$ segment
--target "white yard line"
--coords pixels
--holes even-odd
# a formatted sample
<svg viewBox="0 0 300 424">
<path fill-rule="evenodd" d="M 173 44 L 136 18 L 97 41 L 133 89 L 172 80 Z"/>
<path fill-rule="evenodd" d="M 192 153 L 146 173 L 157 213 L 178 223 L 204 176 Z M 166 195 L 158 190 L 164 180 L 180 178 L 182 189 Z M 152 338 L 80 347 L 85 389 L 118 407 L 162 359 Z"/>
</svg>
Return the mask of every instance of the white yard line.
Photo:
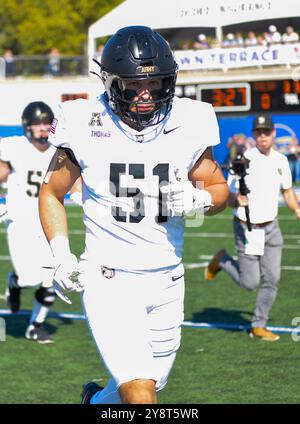
<svg viewBox="0 0 300 424">
<path fill-rule="evenodd" d="M 199 232 L 189 233 L 189 232 L 185 234 L 185 237 L 190 238 L 233 238 L 233 233 L 231 232 L 227 233 L 219 232 L 213 233 L 203 232 Z M 300 240 L 300 233 L 299 235 L 295 234 L 283 234 L 283 237 L 286 239 L 296 240 Z"/>
<path fill-rule="evenodd" d="M 250 328 L 250 324 L 244 324 L 246 325 L 230 323 L 214 322 L 203 322 L 183 321 L 182 327 L 196 328 L 203 329 L 220 329 L 238 331 L 248 331 Z M 81 314 L 75 313 L 50 312 L 48 316 L 54 318 L 61 318 L 79 321 L 85 320 L 85 316 Z M 299 327 L 279 326 L 267 326 L 267 329 L 276 333 L 285 333 L 289 334 L 293 333 L 298 335 L 299 331 Z M 0 316 L 11 316 L 9 315 L 18 316 L 26 316 L 31 314 L 31 311 L 20 310 L 17 314 L 13 314 L 7 309 L 0 309 Z"/>
<path fill-rule="evenodd" d="M 192 233 L 186 232 L 184 237 L 191 238 L 233 238 L 233 233 L 231 232 L 226 233 L 222 232 L 196 232 Z M 299 240 L 299 244 L 300 242 L 300 233 L 299 235 L 295 234 L 283 234 L 283 238 L 288 239 Z M 77 229 L 71 229 L 73 230 L 69 230 L 69 234 L 72 235 L 84 235 L 86 231 Z M 5 229 L 1 228 L 0 229 L 0 234 L 4 234 L 5 233 Z"/>
</svg>

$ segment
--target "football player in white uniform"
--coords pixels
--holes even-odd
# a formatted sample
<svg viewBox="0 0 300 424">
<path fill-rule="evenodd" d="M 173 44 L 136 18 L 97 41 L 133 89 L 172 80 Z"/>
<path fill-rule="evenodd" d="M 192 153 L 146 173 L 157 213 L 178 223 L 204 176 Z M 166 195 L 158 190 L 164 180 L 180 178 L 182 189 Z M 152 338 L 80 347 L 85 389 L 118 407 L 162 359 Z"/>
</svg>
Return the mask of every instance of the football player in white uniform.
<svg viewBox="0 0 300 424">
<path fill-rule="evenodd" d="M 213 214 L 225 208 L 228 195 L 228 186 L 217 163 L 213 159 L 211 146 L 219 144 L 219 133 L 215 114 L 211 105 L 187 99 L 174 98 L 177 67 L 168 43 L 156 32 L 147 27 L 138 26 L 122 28 L 106 44 L 101 59 L 100 73 L 106 92 L 96 100 L 79 100 L 62 103 L 55 122 L 55 133 L 50 135 L 49 141 L 59 149 L 51 165 L 40 194 L 40 218 L 55 258 L 57 269 L 54 278 L 58 293 L 68 301 L 67 294 L 70 290 L 82 291 L 82 301 L 90 331 L 111 378 L 104 390 L 93 382 L 86 384 L 82 394 L 82 403 L 156 403 L 156 393 L 165 386 L 180 343 L 180 329 L 183 319 L 184 275 L 182 252 L 184 229 L 184 215 L 192 212 Z M 70 251 L 63 197 L 80 174 L 82 178 L 84 221 L 86 228 L 85 250 L 78 265 Z"/>
<path fill-rule="evenodd" d="M 19 136 L 3 138 L 0 145 L 0 182 L 7 181 L 7 217 L 5 214 L 9 250 L 13 267 L 13 271 L 8 275 L 7 302 L 12 312 L 17 312 L 20 308 L 20 300 L 21 288 L 38 286 L 35 295 L 35 303 L 25 335 L 27 339 L 34 340 L 40 343 L 52 343 L 52 338 L 43 327 L 49 308 L 55 300 L 55 294 L 52 284 L 53 271 L 50 270 L 53 265 L 53 258 L 52 253 L 41 226 L 38 211 L 38 197 L 41 184 L 56 149 L 47 142 L 51 123 L 54 117 L 53 112 L 47 104 L 37 101 L 28 104 L 22 113 L 22 122 L 25 132 L 25 136 Z"/>
</svg>

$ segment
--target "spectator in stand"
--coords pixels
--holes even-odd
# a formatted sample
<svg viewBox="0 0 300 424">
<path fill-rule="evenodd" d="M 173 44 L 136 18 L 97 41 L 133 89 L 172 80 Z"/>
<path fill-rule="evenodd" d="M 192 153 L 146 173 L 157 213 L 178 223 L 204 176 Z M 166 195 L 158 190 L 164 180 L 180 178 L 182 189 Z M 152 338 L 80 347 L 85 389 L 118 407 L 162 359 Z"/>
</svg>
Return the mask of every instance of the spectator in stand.
<svg viewBox="0 0 300 424">
<path fill-rule="evenodd" d="M 7 77 L 14 76 L 15 74 L 15 58 L 12 50 L 11 49 L 7 49 L 4 53 L 3 57 L 5 61 L 5 69 L 6 75 Z"/>
<path fill-rule="evenodd" d="M 271 35 L 270 33 L 266 31 L 266 32 L 263 33 L 263 37 L 265 42 L 265 45 L 269 45 L 272 44 L 272 40 Z"/>
<path fill-rule="evenodd" d="M 185 40 L 182 42 L 181 48 L 179 49 L 184 50 L 189 50 L 191 49 L 190 42 L 191 41 Z"/>
<path fill-rule="evenodd" d="M 255 46 L 259 43 L 258 42 L 255 32 L 251 31 L 249 31 L 247 36 L 245 40 L 245 46 L 247 47 L 251 46 Z"/>
<path fill-rule="evenodd" d="M 210 47 L 209 43 L 205 34 L 199 34 L 198 36 L 198 40 L 193 43 L 193 48 L 196 49 L 209 49 Z"/>
<path fill-rule="evenodd" d="M 236 32 L 235 35 L 236 46 L 239 47 L 243 47 L 244 45 L 244 40 L 243 36 L 241 32 Z"/>
<path fill-rule="evenodd" d="M 236 45 L 237 44 L 233 33 L 228 33 L 226 36 L 226 37 L 222 44 L 222 47 L 235 47 Z"/>
<path fill-rule="evenodd" d="M 299 42 L 299 35 L 295 32 L 293 27 L 292 26 L 288 26 L 286 27 L 286 31 L 282 36 L 282 42 L 285 43 L 294 43 Z"/>
<path fill-rule="evenodd" d="M 51 75 L 56 76 L 57 76 L 60 74 L 61 68 L 61 59 L 59 51 L 56 47 L 52 47 L 48 56 L 48 64 L 46 68 L 46 72 Z"/>
<path fill-rule="evenodd" d="M 274 25 L 270 25 L 269 28 L 269 43 L 272 44 L 277 44 L 281 42 L 281 34 L 277 31 L 277 27 Z"/>
<path fill-rule="evenodd" d="M 264 35 L 258 35 L 257 38 L 257 44 L 260 46 L 267 46 L 268 44 Z"/>
<path fill-rule="evenodd" d="M 210 48 L 214 49 L 215 48 L 219 48 L 221 47 L 221 43 L 220 41 L 216 39 L 212 39 L 210 42 Z"/>
</svg>

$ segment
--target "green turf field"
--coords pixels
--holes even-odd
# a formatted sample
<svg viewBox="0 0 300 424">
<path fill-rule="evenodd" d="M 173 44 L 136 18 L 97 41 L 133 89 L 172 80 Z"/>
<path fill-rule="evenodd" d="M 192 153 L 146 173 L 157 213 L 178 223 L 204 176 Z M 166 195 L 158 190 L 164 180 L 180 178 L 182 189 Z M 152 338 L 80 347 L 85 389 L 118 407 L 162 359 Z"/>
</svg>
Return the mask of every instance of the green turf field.
<svg viewBox="0 0 300 424">
<path fill-rule="evenodd" d="M 207 403 L 231 404 L 236 403 L 299 403 L 299 364 L 300 342 L 294 342 L 290 334 L 283 334 L 278 342 L 271 343 L 250 339 L 246 332 L 208 329 L 183 328 L 182 345 L 166 389 L 158 396 L 161 403 L 177 404 L 192 403 L 196 404 Z M 7 331 L 6 341 L 0 342 L 0 403 L 80 403 L 81 384 L 91 379 L 98 379 L 101 386 L 107 382 L 107 375 L 101 363 L 84 321 L 72 321 L 65 319 L 49 318 L 47 328 L 52 334 L 55 341 L 54 345 L 41 345 L 24 339 L 28 316 L 5 316 Z M 207 283 L 203 279 L 203 267 L 186 270 L 185 319 L 200 322 L 213 322 L 232 324 L 249 324 L 257 293 L 243 291 L 221 272 L 215 281 Z M 215 217 L 206 218 L 204 226 L 200 228 L 188 228 L 186 233 L 184 259 L 186 263 L 206 262 L 199 255 L 211 255 L 219 248 L 224 246 L 233 254 L 233 246 L 231 212 L 227 211 Z M 300 317 L 300 271 L 287 269 L 282 271 L 282 279 L 277 299 L 271 313 L 269 325 L 290 326 L 294 317 Z M 289 210 L 280 207 L 280 225 L 285 238 L 282 266 L 300 266 L 300 224 L 293 217 Z M 0 226 L 0 293 L 4 294 L 6 275 L 10 268 L 10 262 L 4 257 L 8 255 L 4 229 Z M 53 311 L 82 313 L 78 295 L 73 294 L 70 306 L 59 300 L 54 304 Z M 68 207 L 70 231 L 83 229 L 79 208 Z M 71 238 L 72 249 L 78 256 L 83 248 L 84 234 L 73 234 Z M 22 298 L 22 310 L 29 310 L 33 302 L 33 289 L 26 289 Z M 6 308 L 5 301 L 0 298 L 0 309 Z M 217 238 L 216 233 L 227 233 Z"/>
</svg>

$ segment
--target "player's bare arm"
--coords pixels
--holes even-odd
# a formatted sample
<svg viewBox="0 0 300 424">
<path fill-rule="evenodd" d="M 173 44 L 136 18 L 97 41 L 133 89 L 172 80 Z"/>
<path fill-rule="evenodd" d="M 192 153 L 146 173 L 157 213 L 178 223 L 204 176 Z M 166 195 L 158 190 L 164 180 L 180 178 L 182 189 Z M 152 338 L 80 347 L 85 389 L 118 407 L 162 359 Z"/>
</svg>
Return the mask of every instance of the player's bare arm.
<svg viewBox="0 0 300 424">
<path fill-rule="evenodd" d="M 8 163 L 0 160 L 0 194 L 2 190 L 1 184 L 7 181 L 7 179 L 10 173 L 11 169 Z M 0 223 L 6 220 L 8 215 L 7 213 L 7 209 L 6 205 L 2 204 L 0 206 Z"/>
<path fill-rule="evenodd" d="M 299 220 L 300 218 L 300 209 L 299 204 L 296 193 L 295 192 L 293 188 L 288 188 L 290 189 L 282 189 L 282 193 L 285 201 L 288 207 L 294 212 L 297 219 Z"/>
<path fill-rule="evenodd" d="M 55 269 L 53 281 L 55 291 L 58 296 L 67 303 L 71 303 L 70 299 L 66 296 L 65 292 L 74 291 L 79 291 L 83 288 L 79 287 L 77 267 L 78 263 L 76 256 L 71 253 L 69 244 L 68 235 L 67 218 L 64 206 L 64 196 L 71 188 L 80 175 L 80 170 L 78 166 L 73 164 L 63 149 L 58 149 L 51 162 L 40 192 L 39 203 L 40 219 L 45 234 L 48 240 L 53 254 Z"/>
<path fill-rule="evenodd" d="M 6 182 L 7 179 L 11 171 L 11 170 L 10 166 L 8 162 L 5 162 L 0 160 L 0 183 Z"/>
<path fill-rule="evenodd" d="M 209 192 L 212 198 L 212 206 L 207 213 L 207 215 L 213 215 L 221 211 L 226 208 L 229 194 L 229 189 L 226 181 L 218 164 L 213 157 L 211 148 L 207 148 L 201 157 L 196 163 L 192 169 L 189 173 L 189 178 L 195 187 L 199 184 L 203 183 L 203 188 Z"/>
<path fill-rule="evenodd" d="M 51 162 L 39 195 L 39 209 L 41 222 L 45 233 L 48 240 L 52 240 L 56 236 L 67 236 L 68 231 L 66 213 L 64 207 L 64 195 L 69 192 L 71 188 L 80 176 L 80 168 L 73 163 L 68 157 L 66 153 L 63 149 L 58 149 Z"/>
<path fill-rule="evenodd" d="M 2 190 L 1 184 L 5 182 L 6 182 L 11 170 L 9 163 L 5 162 L 0 160 L 0 194 Z M 0 223 L 6 220 L 8 215 L 7 213 L 7 209 L 6 205 L 2 204 L 4 205 L 0 205 Z"/>
</svg>

